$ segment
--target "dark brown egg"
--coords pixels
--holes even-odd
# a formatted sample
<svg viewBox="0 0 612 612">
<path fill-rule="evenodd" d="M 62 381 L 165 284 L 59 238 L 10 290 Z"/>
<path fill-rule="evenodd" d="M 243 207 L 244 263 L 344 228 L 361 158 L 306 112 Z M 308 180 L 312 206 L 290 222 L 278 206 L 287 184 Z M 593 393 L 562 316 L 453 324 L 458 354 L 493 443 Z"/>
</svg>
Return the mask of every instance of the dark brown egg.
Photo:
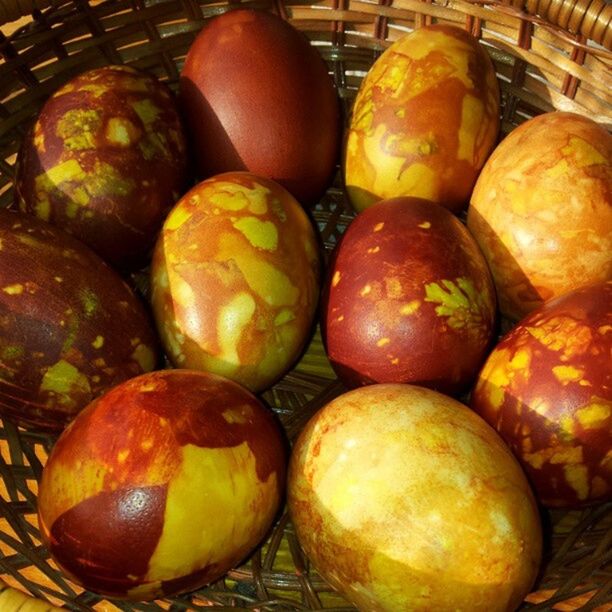
<svg viewBox="0 0 612 612">
<path fill-rule="evenodd" d="M 280 183 L 303 203 L 316 200 L 327 187 L 334 169 L 339 146 L 340 125 L 338 99 L 325 63 L 317 51 L 300 32 L 274 14 L 250 9 L 230 11 L 211 21 L 198 36 L 189 51 L 181 77 L 181 97 L 201 179 L 226 171 L 247 170 Z"/>
<path fill-rule="evenodd" d="M 91 250 L 64 232 L 29 215 L 0 210 L 0 414 L 22 424 L 57 430 L 63 428 L 72 417 L 103 391 L 124 380 L 153 369 L 157 360 L 157 342 L 144 307 L 125 282 Z"/>
<path fill-rule="evenodd" d="M 451 393 L 459 392 L 471 384 L 484 358 L 492 336 L 495 310 L 495 299 L 492 281 L 485 260 L 465 226 L 445 208 L 420 199 L 404 197 L 379 202 L 362 212 L 350 225 L 337 248 L 327 281 L 323 314 L 323 329 L 329 358 L 340 378 L 350 386 L 379 382 L 409 382 Z"/>
<path fill-rule="evenodd" d="M 551 300 L 528 315 L 501 340 L 486 361 L 471 397 L 472 408 L 496 428 L 521 461 L 542 503 L 549 506 L 576 506 L 612 500 L 612 360 L 612 280 L 585 286 Z"/>
<path fill-rule="evenodd" d="M 166 213 L 179 197 L 184 186 L 186 162 L 185 142 L 176 104 L 169 89 L 155 78 L 125 66 L 110 66 L 86 72 L 68 82 L 45 103 L 33 128 L 23 142 L 18 161 L 16 196 L 20 209 L 59 226 L 81 239 L 107 261 L 121 268 L 133 268 L 143 263 L 153 245 Z"/>
</svg>

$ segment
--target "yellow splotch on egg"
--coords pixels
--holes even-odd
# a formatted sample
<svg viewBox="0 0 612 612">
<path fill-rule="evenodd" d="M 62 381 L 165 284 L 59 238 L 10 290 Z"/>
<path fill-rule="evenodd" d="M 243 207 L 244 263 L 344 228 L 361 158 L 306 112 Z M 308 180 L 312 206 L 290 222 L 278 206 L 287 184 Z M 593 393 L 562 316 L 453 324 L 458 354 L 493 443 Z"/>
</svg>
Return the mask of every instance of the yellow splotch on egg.
<svg viewBox="0 0 612 612">
<path fill-rule="evenodd" d="M 294 198 L 281 185 L 246 172 L 220 174 L 198 184 L 179 201 L 166 220 L 155 249 L 152 265 L 152 304 L 159 332 L 169 357 L 177 367 L 198 369 L 224 375 L 255 391 L 263 390 L 284 374 L 300 354 L 311 328 L 318 297 L 319 269 L 319 252 L 314 230 L 305 212 Z"/>
<path fill-rule="evenodd" d="M 478 174 L 495 144 L 499 126 L 499 94 L 494 67 L 486 52 L 469 33 L 452 26 L 434 25 L 416 30 L 395 42 L 373 65 L 363 82 L 356 98 L 345 143 L 343 165 L 347 193 L 353 207 L 359 212 L 379 200 L 400 196 L 412 196 L 438 202 L 456 213 L 465 207 Z"/>
</svg>

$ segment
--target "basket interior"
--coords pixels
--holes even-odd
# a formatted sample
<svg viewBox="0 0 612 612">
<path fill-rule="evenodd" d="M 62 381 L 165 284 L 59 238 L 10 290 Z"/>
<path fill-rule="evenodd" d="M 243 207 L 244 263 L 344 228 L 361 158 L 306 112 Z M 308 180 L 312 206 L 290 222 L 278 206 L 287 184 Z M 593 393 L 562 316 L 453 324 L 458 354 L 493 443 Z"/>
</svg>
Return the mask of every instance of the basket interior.
<svg viewBox="0 0 612 612">
<path fill-rule="evenodd" d="M 381 0 L 377 2 L 359 0 L 210 2 L 194 0 L 128 0 L 93 2 L 67 0 L 55 2 L 53 8 L 35 12 L 28 24 L 7 37 L 0 34 L 0 206 L 12 206 L 14 163 L 21 139 L 47 97 L 70 78 L 87 69 L 113 63 L 128 64 L 153 74 L 176 89 L 188 47 L 207 20 L 233 7 L 252 7 L 275 11 L 304 33 L 325 59 L 336 84 L 346 118 L 362 78 L 378 56 L 393 41 L 410 30 L 432 23 L 450 23 L 466 29 L 478 38 L 493 59 L 502 94 L 502 136 L 532 116 L 555 109 L 581 113 L 612 128 L 612 52 L 582 35 L 571 35 L 568 30 L 525 12 L 508 2 L 484 0 Z M 225 609 L 353 609 L 310 569 L 284 514 L 261 549 L 226 578 L 194 594 L 151 603 L 110 602 L 80 589 L 60 574 L 40 540 L 36 518 L 37 481 L 54 438 L 41 433 L 25 431 L 6 421 L 0 429 L 0 570 L 5 581 L 38 597 L 73 610 L 166 610 Z M 612 573 L 610 566 L 610 543 L 612 539 L 612 503 L 578 511 L 544 512 L 547 539 L 545 564 L 536 588 L 523 605 L 535 609 L 611 609 Z M 262 397 L 278 414 L 290 437 L 294 437 L 312 413 L 343 391 L 326 358 L 318 331 L 298 365 Z M 346 202 L 339 170 L 327 193 L 311 210 L 327 252 L 332 248 L 354 215 Z M 133 283 L 146 296 L 146 271 L 132 276 Z"/>
</svg>

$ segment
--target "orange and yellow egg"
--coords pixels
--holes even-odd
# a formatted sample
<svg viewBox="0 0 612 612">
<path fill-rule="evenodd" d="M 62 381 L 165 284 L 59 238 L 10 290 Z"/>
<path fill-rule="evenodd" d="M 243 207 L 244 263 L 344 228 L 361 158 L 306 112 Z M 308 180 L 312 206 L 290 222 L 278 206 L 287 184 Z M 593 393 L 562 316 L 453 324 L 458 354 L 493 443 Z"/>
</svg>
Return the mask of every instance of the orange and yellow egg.
<svg viewBox="0 0 612 612">
<path fill-rule="evenodd" d="M 227 376 L 254 391 L 265 389 L 286 372 L 300 354 L 310 331 L 318 298 L 319 266 L 319 251 L 314 229 L 307 215 L 295 199 L 277 183 L 245 172 L 220 174 L 197 185 L 180 200 L 167 218 L 155 250 L 152 266 L 152 302 L 159 332 L 169 357 L 177 367 L 200 369 Z"/>
<path fill-rule="evenodd" d="M 467 224 L 486 258 L 495 281 L 501 312 L 510 319 L 518 320 L 547 300 L 591 282 L 604 281 L 612 277 L 612 136 L 606 129 L 587 117 L 565 112 L 551 112 L 531 119 L 512 131 L 493 152 L 478 178 L 468 211 Z"/>
<path fill-rule="evenodd" d="M 493 64 L 485 51 L 470 34 L 454 26 L 434 25 L 418 29 L 396 41 L 374 64 L 363 81 L 355 101 L 344 148 L 343 168 L 347 194 L 353 207 L 358 213 L 378 200 L 401 196 L 413 196 L 437 202 L 457 213 L 466 206 L 475 181 L 496 140 L 499 126 L 499 93 Z"/>
</svg>

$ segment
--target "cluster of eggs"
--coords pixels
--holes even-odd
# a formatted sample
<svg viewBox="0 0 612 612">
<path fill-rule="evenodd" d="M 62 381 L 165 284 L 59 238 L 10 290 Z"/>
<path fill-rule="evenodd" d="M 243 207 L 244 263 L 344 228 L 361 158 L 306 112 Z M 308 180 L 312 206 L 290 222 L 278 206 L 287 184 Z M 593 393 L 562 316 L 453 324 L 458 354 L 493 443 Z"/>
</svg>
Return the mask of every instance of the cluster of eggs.
<svg viewBox="0 0 612 612">
<path fill-rule="evenodd" d="M 593 121 L 571 113 L 549 113 L 526 122 L 498 144 L 500 98 L 494 66 L 485 50 L 467 32 L 448 25 L 426 26 L 399 39 L 372 65 L 357 94 L 341 148 L 340 102 L 324 61 L 303 35 L 271 12 L 237 9 L 211 20 L 192 43 L 181 75 L 179 103 L 157 79 L 123 66 L 102 67 L 77 76 L 49 98 L 20 149 L 15 188 L 18 211 L 0 213 L 0 395 L 2 415 L 26 426 L 62 431 L 45 467 L 39 493 L 39 526 L 53 556 L 67 575 L 93 591 L 116 597 L 147 599 L 193 590 L 221 577 L 259 545 L 286 497 L 300 543 L 318 571 L 360 609 L 515 610 L 534 583 L 542 557 L 542 531 L 538 506 L 580 505 L 610 499 L 610 321 L 612 136 Z M 269 388 L 298 361 L 317 318 L 318 307 L 327 356 L 347 391 L 313 416 L 291 450 L 272 412 L 255 394 Z M 357 213 L 323 270 L 318 233 L 306 210 L 328 187 L 340 156 L 347 199 Z M 121 277 L 150 263 L 151 292 L 146 306 Z M 499 313 L 517 324 L 498 343 Z M 471 410 L 456 399 L 471 391 Z M 175 368 L 161 370 L 163 353 Z M 455 216 L 468 207 L 466 225 Z"/>
</svg>

